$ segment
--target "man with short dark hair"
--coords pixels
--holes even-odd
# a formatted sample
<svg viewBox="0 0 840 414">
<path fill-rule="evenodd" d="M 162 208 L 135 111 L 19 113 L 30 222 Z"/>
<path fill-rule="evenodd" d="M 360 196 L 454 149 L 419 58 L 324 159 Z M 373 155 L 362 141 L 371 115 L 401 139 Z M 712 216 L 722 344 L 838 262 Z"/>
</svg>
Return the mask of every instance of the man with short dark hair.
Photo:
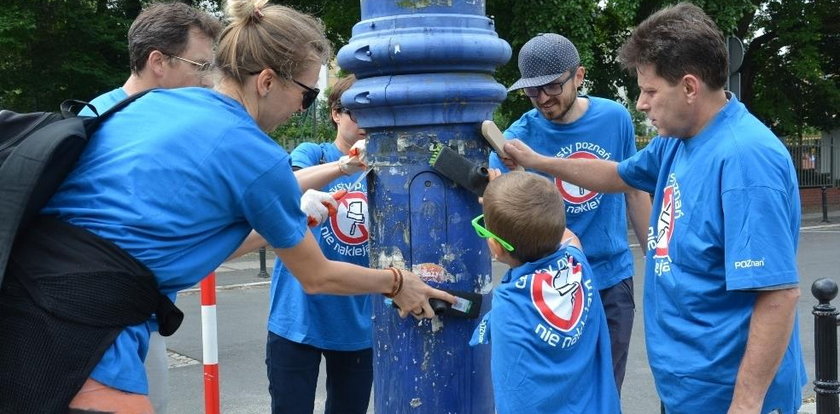
<svg viewBox="0 0 840 414">
<path fill-rule="evenodd" d="M 130 95 L 153 88 L 174 88 L 194 86 L 209 87 L 213 86 L 212 71 L 212 64 L 214 57 L 214 44 L 223 26 L 219 20 L 205 12 L 179 2 L 171 3 L 154 3 L 143 10 L 131 25 L 128 34 L 128 43 L 131 74 L 123 86 L 99 96 L 91 101 L 100 113 Z M 94 115 L 88 110 L 81 115 Z"/>
<path fill-rule="evenodd" d="M 205 12 L 179 2 L 167 3 L 156 3 L 144 8 L 129 28 L 128 43 L 131 73 L 124 85 L 97 97 L 90 102 L 100 114 L 130 95 L 154 88 L 172 88 L 196 86 L 209 87 L 213 85 L 212 74 L 213 48 L 222 26 L 219 20 Z M 168 369 L 168 359 L 165 340 L 158 332 L 156 320 L 152 320 L 149 348 L 144 362 L 149 385 L 148 394 L 157 414 L 164 414 L 168 403 L 169 384 Z M 99 372 L 96 368 L 91 375 L 94 379 L 118 377 L 120 373 L 108 372 Z M 95 115 L 90 109 L 85 108 L 80 115 Z"/>
<path fill-rule="evenodd" d="M 542 33 L 529 40 L 520 51 L 518 60 L 521 78 L 510 87 L 508 91 L 523 90 L 535 108 L 524 114 L 505 131 L 505 137 L 522 139 L 541 154 L 557 158 L 623 160 L 636 153 L 634 128 L 629 113 L 625 107 L 613 101 L 597 97 L 577 94 L 584 81 L 585 68 L 581 66 L 578 51 L 572 42 L 560 34 Z M 563 196 L 565 213 L 569 228 L 580 237 L 586 256 L 594 271 L 593 281 L 601 296 L 609 326 L 614 377 L 619 393 L 624 379 L 635 308 L 633 289 L 633 257 L 627 241 L 627 220 L 628 212 L 633 229 L 643 249 L 645 245 L 645 224 L 650 214 L 650 195 L 633 189 L 620 194 L 604 194 L 555 177 L 555 183 Z M 493 168 L 505 168 L 494 153 L 490 163 Z M 534 168 L 544 174 L 549 172 Z"/>
<path fill-rule="evenodd" d="M 681 3 L 656 12 L 637 27 L 620 51 L 621 63 L 636 74 L 641 92 L 637 104 L 660 133 L 646 148 L 624 162 L 543 158 L 518 141 L 505 145 L 506 154 L 521 165 L 536 166 L 582 186 L 601 191 L 622 191 L 634 187 L 653 193 L 657 211 L 650 219 L 644 302 L 646 345 L 657 389 L 666 413 L 765 413 L 795 414 L 801 404 L 802 388 L 806 383 L 795 308 L 800 294 L 796 258 L 800 220 L 800 203 L 796 176 L 791 157 L 779 139 L 724 87 L 728 71 L 728 59 L 723 35 L 711 19 L 696 5 Z"/>
</svg>

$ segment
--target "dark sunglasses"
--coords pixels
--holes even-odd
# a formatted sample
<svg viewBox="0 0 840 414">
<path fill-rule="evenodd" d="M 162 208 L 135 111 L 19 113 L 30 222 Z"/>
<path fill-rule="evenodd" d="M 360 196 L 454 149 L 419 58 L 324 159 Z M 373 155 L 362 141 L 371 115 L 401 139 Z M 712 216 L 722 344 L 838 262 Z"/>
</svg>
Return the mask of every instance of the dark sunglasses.
<svg viewBox="0 0 840 414">
<path fill-rule="evenodd" d="M 302 93 L 303 97 L 301 106 L 305 110 L 307 109 L 313 104 L 320 92 L 320 89 L 316 88 L 311 88 L 300 82 L 292 78 L 291 80 L 296 84 L 304 89 Z M 260 74 L 261 70 L 260 71 L 250 72 L 249 75 L 255 75 Z M 271 69 L 276 73 L 278 72 L 272 68 Z"/>
<path fill-rule="evenodd" d="M 319 88 L 311 88 L 294 79 L 290 79 L 299 86 L 305 89 L 303 93 L 302 107 L 304 110 L 309 108 L 316 99 L 320 92 Z"/>
<path fill-rule="evenodd" d="M 339 107 L 338 110 L 338 112 L 342 113 L 347 114 L 354 123 L 358 123 L 356 118 L 352 111 L 351 110 L 344 107 Z"/>
</svg>

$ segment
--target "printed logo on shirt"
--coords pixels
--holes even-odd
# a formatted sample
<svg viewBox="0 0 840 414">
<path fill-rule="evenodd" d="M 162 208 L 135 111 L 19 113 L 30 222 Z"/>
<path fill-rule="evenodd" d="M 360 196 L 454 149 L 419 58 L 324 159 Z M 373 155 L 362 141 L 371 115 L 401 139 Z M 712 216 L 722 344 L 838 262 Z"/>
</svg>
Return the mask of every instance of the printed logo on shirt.
<svg viewBox="0 0 840 414">
<path fill-rule="evenodd" d="M 746 269 L 756 267 L 765 267 L 765 258 L 760 259 L 756 260 L 751 259 L 747 259 L 739 261 L 734 261 L 734 267 L 737 271 L 737 269 Z"/>
<path fill-rule="evenodd" d="M 579 214 L 585 212 L 596 210 L 600 204 L 601 194 L 562 180 L 555 178 L 555 184 L 565 200 L 567 214 Z M 594 143 L 585 141 L 581 141 L 562 147 L 555 157 L 574 159 L 601 159 L 608 160 L 612 158 L 611 153 L 607 151 L 602 147 Z"/>
<path fill-rule="evenodd" d="M 547 324 L 538 323 L 534 331 L 537 336 L 551 346 L 566 348 L 573 346 L 581 337 L 592 301 L 593 289 L 590 278 L 583 280 L 582 267 L 572 256 L 568 255 L 558 262 L 559 270 L 541 270 L 534 273 L 531 285 L 531 300 L 542 318 Z"/>
<path fill-rule="evenodd" d="M 368 254 L 369 248 L 366 243 L 369 237 L 368 224 L 368 210 L 366 193 L 358 191 L 351 191 L 337 203 L 337 213 L 329 217 L 328 224 L 321 227 L 321 238 L 338 253 L 347 256 L 360 256 Z"/>
<path fill-rule="evenodd" d="M 671 261 L 669 251 L 670 241 L 673 235 L 676 220 L 682 216 L 680 190 L 674 173 L 670 173 L 668 182 L 663 191 L 662 201 L 658 215 L 654 225 L 657 227 L 650 226 L 648 232 L 648 250 L 653 252 L 653 258 L 655 261 L 655 273 L 658 275 L 670 271 L 670 263 Z"/>
<path fill-rule="evenodd" d="M 657 221 L 657 232 L 655 241 L 654 258 L 663 258 L 669 256 L 668 248 L 671 237 L 673 233 L 675 211 L 674 210 L 674 186 L 668 186 L 663 191 L 662 203 L 659 215 Z"/>
</svg>

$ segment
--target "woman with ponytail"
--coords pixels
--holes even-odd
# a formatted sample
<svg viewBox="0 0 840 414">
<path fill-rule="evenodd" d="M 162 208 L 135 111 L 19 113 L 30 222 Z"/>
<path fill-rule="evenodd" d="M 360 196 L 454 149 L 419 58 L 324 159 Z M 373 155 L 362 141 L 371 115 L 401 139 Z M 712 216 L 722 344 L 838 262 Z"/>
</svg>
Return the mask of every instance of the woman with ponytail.
<svg viewBox="0 0 840 414">
<path fill-rule="evenodd" d="M 73 275 L 76 284 L 87 293 L 77 309 L 96 309 L 96 318 L 86 314 L 79 318 L 88 324 L 102 315 L 125 315 L 117 324 L 104 317 L 96 334 L 78 329 L 79 324 L 49 312 L 34 317 L 11 315 L 6 327 L 40 323 L 33 331 L 57 328 L 67 340 L 49 342 L 47 352 L 32 363 L 80 362 L 54 375 L 65 381 L 59 390 L 49 394 L 36 383 L 23 385 L 22 395 L 37 395 L 53 401 L 54 410 L 38 404 L 15 412 L 75 412 L 151 413 L 143 364 L 149 337 L 148 314 L 157 313 L 162 335 L 177 330 L 179 312 L 169 301 L 178 291 L 195 285 L 235 251 L 252 229 L 264 238 L 307 293 L 353 294 L 382 293 L 398 303 L 402 317 L 433 318 L 430 297 L 453 302 L 455 297 L 430 287 L 408 270 L 396 268 L 374 269 L 326 259 L 310 231 L 300 205 L 301 190 L 290 167 L 289 155 L 266 134 L 315 101 L 320 67 L 331 57 L 331 48 L 320 21 L 284 6 L 268 5 L 266 0 L 229 0 L 226 5 L 228 25 L 221 34 L 215 60 L 215 89 L 189 88 L 150 91 L 113 116 L 95 132 L 75 168 L 41 213 L 65 235 L 84 238 L 84 244 L 105 247 L 74 254 L 56 254 L 56 266 L 47 273 Z M 103 288 L 105 276 L 111 280 L 127 280 L 118 288 Z M 160 293 L 151 306 L 145 296 L 147 286 Z M 33 338 L 25 339 L 1 349 L 23 349 Z M 20 301 L 31 300 L 21 289 L 8 289 Z M 3 342 L 8 345 L 15 332 L 3 332 Z M 86 269 L 85 277 L 78 277 L 80 267 Z M 40 312 L 35 304 L 25 311 Z M 44 260 L 33 271 L 43 271 Z M 24 380 L 13 372 L 7 373 L 12 378 Z M 88 345 L 77 346 L 84 339 Z"/>
</svg>

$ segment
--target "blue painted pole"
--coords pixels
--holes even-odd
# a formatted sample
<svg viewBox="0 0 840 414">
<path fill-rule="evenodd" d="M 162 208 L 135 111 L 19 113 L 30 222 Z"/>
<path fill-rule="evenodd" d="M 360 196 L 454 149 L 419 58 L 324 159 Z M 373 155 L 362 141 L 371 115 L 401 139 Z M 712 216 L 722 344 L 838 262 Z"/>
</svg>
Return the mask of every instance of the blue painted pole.
<svg viewBox="0 0 840 414">
<path fill-rule="evenodd" d="M 510 60 L 511 48 L 496 35 L 493 21 L 486 17 L 484 0 L 361 1 L 362 20 L 355 25 L 350 42 L 337 53 L 341 69 L 354 73 L 359 80 L 342 96 L 342 105 L 353 111 L 360 125 L 368 131 L 368 161 L 374 170 L 368 177 L 368 199 L 371 218 L 370 255 L 372 267 L 400 266 L 412 270 L 434 286 L 484 294 L 483 314 L 489 309 L 492 284 L 490 261 L 485 241 L 477 237 L 468 222 L 481 211 L 475 196 L 430 169 L 431 146 L 440 143 L 449 147 L 475 162 L 486 164 L 489 149 L 480 133 L 480 122 L 492 118 L 493 111 L 505 98 L 506 90 L 491 77 L 496 67 Z M 487 346 L 471 347 L 467 343 L 479 320 L 445 318 L 419 322 L 412 318 L 402 319 L 381 300 L 374 300 L 374 405 L 376 413 L 424 413 L 493 414 L 494 408 Z"/>
</svg>

